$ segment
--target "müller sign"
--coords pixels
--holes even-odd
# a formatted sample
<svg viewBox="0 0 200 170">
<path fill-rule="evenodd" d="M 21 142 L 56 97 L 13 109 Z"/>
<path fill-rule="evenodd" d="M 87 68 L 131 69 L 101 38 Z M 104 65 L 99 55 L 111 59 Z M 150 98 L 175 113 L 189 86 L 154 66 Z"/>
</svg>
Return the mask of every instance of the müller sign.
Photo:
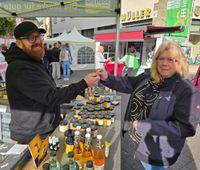
<svg viewBox="0 0 200 170">
<path fill-rule="evenodd" d="M 122 14 L 121 15 L 121 21 L 122 23 L 136 21 L 150 18 L 152 14 L 152 10 L 149 8 L 145 8 L 147 9 L 143 9 L 138 11 L 127 11 L 126 13 Z"/>
</svg>

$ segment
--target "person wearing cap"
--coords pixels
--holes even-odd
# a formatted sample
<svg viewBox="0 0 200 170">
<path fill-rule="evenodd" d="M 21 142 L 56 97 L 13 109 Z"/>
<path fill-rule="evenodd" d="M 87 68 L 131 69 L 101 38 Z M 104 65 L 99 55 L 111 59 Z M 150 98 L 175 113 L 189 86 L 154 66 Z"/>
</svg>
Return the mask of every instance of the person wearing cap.
<svg viewBox="0 0 200 170">
<path fill-rule="evenodd" d="M 11 139 L 19 143 L 29 143 L 36 134 L 39 134 L 43 140 L 48 134 L 52 133 L 59 124 L 60 120 L 59 108 L 60 104 L 69 102 L 89 86 L 94 86 L 99 80 L 99 76 L 95 73 L 91 73 L 87 75 L 83 79 L 78 82 L 62 88 L 57 87 L 52 76 L 42 62 L 44 54 L 44 48 L 42 44 L 42 38 L 41 34 L 47 32 L 43 29 L 41 29 L 31 22 L 23 22 L 14 28 L 14 35 L 16 39 L 16 43 L 12 43 L 8 51 L 6 60 L 8 64 L 8 67 L 6 73 L 6 84 L 11 113 L 10 132 L 11 130 Z"/>
</svg>

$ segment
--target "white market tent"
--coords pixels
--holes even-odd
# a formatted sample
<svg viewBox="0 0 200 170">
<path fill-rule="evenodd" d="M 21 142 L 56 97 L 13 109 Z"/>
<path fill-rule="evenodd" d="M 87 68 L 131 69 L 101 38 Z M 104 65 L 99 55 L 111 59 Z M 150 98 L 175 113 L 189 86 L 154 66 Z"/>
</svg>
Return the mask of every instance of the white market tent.
<svg viewBox="0 0 200 170">
<path fill-rule="evenodd" d="M 94 59 L 95 53 L 95 41 L 92 39 L 90 39 L 81 35 L 77 30 L 74 26 L 73 30 L 72 30 L 68 35 L 64 29 L 64 32 L 62 34 L 57 37 L 48 39 L 45 40 L 45 43 L 50 44 L 60 41 L 62 44 L 69 43 L 69 44 L 71 51 L 73 60 L 72 63 L 72 69 L 74 70 L 91 69 L 95 69 Z M 79 64 L 80 60 L 86 64 Z M 90 64 L 87 62 L 91 62 Z"/>
<path fill-rule="evenodd" d="M 118 47 L 119 49 L 119 40 L 120 12 L 120 0 L 62 0 L 9 0 L 1 0 L 0 7 L 0 17 L 55 17 L 116 17 L 116 25 L 117 23 L 116 33 L 115 66 L 115 76 L 117 72 Z"/>
</svg>

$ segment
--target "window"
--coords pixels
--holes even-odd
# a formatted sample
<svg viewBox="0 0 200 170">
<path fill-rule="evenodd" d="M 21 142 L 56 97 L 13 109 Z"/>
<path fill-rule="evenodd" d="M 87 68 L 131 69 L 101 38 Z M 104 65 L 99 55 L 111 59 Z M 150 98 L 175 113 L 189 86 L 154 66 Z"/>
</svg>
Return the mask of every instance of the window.
<svg viewBox="0 0 200 170">
<path fill-rule="evenodd" d="M 78 64 L 94 64 L 94 59 L 95 55 L 94 50 L 90 47 L 85 46 L 80 48 L 79 47 L 78 54 L 78 58 L 77 56 Z"/>
</svg>

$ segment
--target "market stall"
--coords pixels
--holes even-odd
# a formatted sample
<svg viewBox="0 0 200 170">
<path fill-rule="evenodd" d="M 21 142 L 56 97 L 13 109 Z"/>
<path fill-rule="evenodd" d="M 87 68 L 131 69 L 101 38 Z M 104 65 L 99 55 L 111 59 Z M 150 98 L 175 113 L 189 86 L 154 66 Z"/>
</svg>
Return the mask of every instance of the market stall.
<svg viewBox="0 0 200 170">
<path fill-rule="evenodd" d="M 121 107 L 120 102 L 121 98 L 118 96 L 110 95 L 106 95 L 106 97 L 110 97 L 111 101 L 115 101 L 119 104 L 115 106 L 112 112 L 113 116 L 114 114 L 114 119 L 112 123 L 108 123 L 104 117 L 103 124 L 99 125 L 98 126 L 97 134 L 101 134 L 102 136 L 102 143 L 105 144 L 105 142 L 109 142 L 111 144 L 109 148 L 109 153 L 105 159 L 105 162 L 104 169 L 107 170 L 115 169 L 116 170 L 120 169 L 120 146 L 121 148 L 120 139 L 121 115 Z M 63 132 L 63 129 L 59 129 L 62 127 L 57 127 L 55 131 L 51 134 L 51 137 L 60 139 L 59 140 L 59 144 L 60 148 L 57 151 L 56 157 L 61 164 L 61 166 L 65 164 L 66 164 L 67 160 L 66 145 L 67 147 L 66 140 L 66 132 L 67 131 Z M 77 118 L 75 112 L 79 110 L 77 106 L 77 102 L 79 106 L 80 101 L 72 101 L 74 102 L 69 104 L 72 105 L 73 105 L 73 109 L 68 109 L 70 108 L 68 103 L 61 106 L 61 111 L 62 117 L 64 114 L 64 120 L 70 120 L 72 129 L 75 128 L 73 124 L 74 124 L 73 119 Z M 33 169 L 36 167 L 35 166 L 31 160 L 24 166 L 24 169 Z M 48 154 L 46 158 L 40 165 L 39 167 L 41 167 L 46 163 L 50 161 L 49 156 L 52 150 L 48 150 Z M 93 136 L 92 141 L 92 145 L 94 149 L 96 142 L 96 137 Z M 98 122 L 96 118 L 95 120 L 98 125 Z M 98 114 L 96 111 L 94 114 Z M 78 118 L 81 122 L 83 121 Z M 90 108 L 89 110 L 93 107 L 88 107 Z M 100 106 L 96 106 L 94 107 L 98 107 Z M 78 114 L 79 116 L 82 114 Z M 89 104 L 91 104 L 90 101 Z M 88 113 L 83 113 L 86 114 Z M 98 113 L 101 114 L 103 113 Z M 105 147 L 104 150 L 105 152 Z"/>
</svg>

